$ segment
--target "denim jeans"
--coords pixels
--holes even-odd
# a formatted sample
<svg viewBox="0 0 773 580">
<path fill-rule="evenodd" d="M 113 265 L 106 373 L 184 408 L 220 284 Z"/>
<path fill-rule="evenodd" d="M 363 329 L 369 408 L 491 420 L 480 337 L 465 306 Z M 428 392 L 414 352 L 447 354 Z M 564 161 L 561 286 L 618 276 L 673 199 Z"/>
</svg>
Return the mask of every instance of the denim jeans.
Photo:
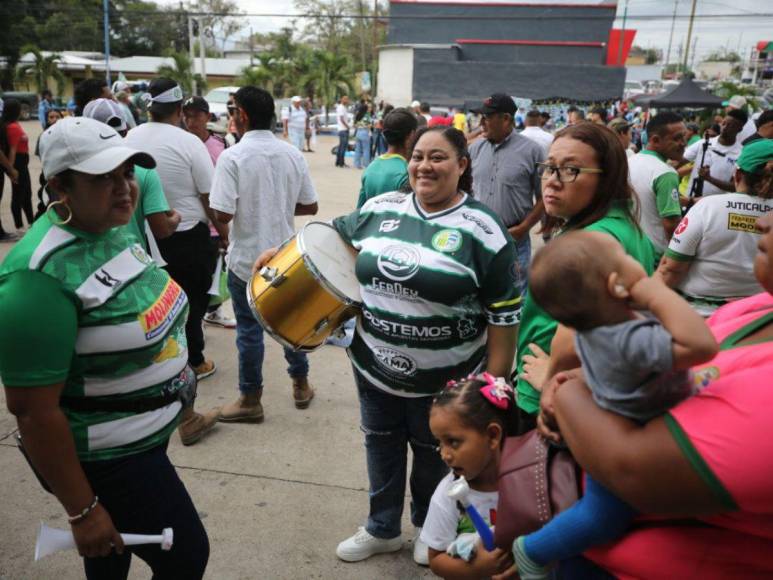
<svg viewBox="0 0 773 580">
<path fill-rule="evenodd" d="M 209 540 L 195 507 L 185 487 L 178 476 L 166 453 L 166 443 L 141 453 L 115 459 L 82 463 L 83 470 L 94 492 L 110 516 L 117 530 L 124 533 L 159 534 L 166 526 L 174 529 L 174 543 L 171 551 L 162 551 L 159 545 L 127 546 L 122 555 L 113 554 L 106 557 L 84 558 L 85 575 L 88 580 L 121 580 L 127 578 L 133 553 L 150 565 L 155 580 L 172 580 L 180 578 L 195 580 L 203 577 L 209 555 Z"/>
<path fill-rule="evenodd" d="M 367 167 L 370 163 L 370 150 L 371 142 L 369 129 L 363 128 L 357 128 L 355 135 L 356 140 L 355 147 L 355 156 L 354 161 L 355 167 L 359 169 Z"/>
<path fill-rule="evenodd" d="M 531 257 L 531 242 L 528 232 L 523 238 L 514 240 L 516 248 L 516 252 L 518 273 L 518 280 L 516 284 L 522 298 L 525 298 L 528 282 L 528 273 Z"/>
<path fill-rule="evenodd" d="M 343 167 L 345 166 L 345 155 L 348 149 L 348 144 L 349 134 L 348 130 L 338 131 L 339 140 L 339 144 L 337 152 L 336 162 L 336 166 Z"/>
<path fill-rule="evenodd" d="M 395 538 L 401 534 L 401 519 L 404 505 L 407 470 L 407 447 L 409 443 L 414 457 L 410 479 L 411 500 L 411 520 L 414 526 L 421 527 L 424 523 L 432 495 L 441 479 L 448 473 L 448 468 L 441 458 L 436 448 L 437 443 L 429 428 L 429 412 L 433 397 L 406 398 L 390 394 L 369 383 L 355 368 L 354 375 L 359 395 L 361 416 L 361 429 L 365 435 L 367 466 L 370 489 L 369 495 L 370 503 L 366 529 L 373 536 L 383 539 Z"/>
<path fill-rule="evenodd" d="M 264 330 L 253 314 L 249 306 L 246 293 L 247 284 L 229 270 L 228 275 L 228 286 L 237 323 L 236 330 L 236 343 L 238 352 L 239 372 L 239 389 L 242 394 L 253 394 L 259 392 L 263 386 L 262 366 L 265 352 L 264 341 Z M 285 347 L 284 356 L 289 365 L 287 371 L 291 378 L 302 378 L 308 375 L 309 367 L 306 353 L 297 352 Z"/>
</svg>

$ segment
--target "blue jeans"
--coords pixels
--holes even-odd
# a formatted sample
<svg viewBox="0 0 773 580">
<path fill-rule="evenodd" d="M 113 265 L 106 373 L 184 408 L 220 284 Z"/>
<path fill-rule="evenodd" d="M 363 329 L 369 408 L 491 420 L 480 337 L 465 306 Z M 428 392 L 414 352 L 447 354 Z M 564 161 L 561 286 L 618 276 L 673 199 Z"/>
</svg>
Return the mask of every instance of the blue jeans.
<svg viewBox="0 0 773 580">
<path fill-rule="evenodd" d="M 516 284 L 522 298 L 525 298 L 528 282 L 528 273 L 531 257 L 531 242 L 528 232 L 522 239 L 514 239 L 516 249 L 517 265 L 517 269 L 518 276 Z"/>
<path fill-rule="evenodd" d="M 339 144 L 337 152 L 336 161 L 336 166 L 343 167 L 345 166 L 345 155 L 348 149 L 348 144 L 349 134 L 348 129 L 344 131 L 338 131 L 339 140 Z"/>
<path fill-rule="evenodd" d="M 356 168 L 360 169 L 368 166 L 370 162 L 370 148 L 371 142 L 369 129 L 363 128 L 357 128 L 355 135 L 356 140 L 355 147 L 355 158 L 354 163 Z"/>
<path fill-rule="evenodd" d="M 81 463 L 87 479 L 101 503 L 110 515 L 117 530 L 125 533 L 160 534 L 163 528 L 172 527 L 174 534 L 174 543 L 171 551 L 162 551 L 158 545 L 127 546 L 122 555 L 113 554 L 106 557 L 84 558 L 85 575 L 88 580 L 118 580 L 127 579 L 132 553 L 148 563 L 156 580 L 173 580 L 179 578 L 195 580 L 203 577 L 209 555 L 209 541 L 205 530 L 190 496 L 177 474 L 166 453 L 166 443 L 137 454 L 108 460 Z"/>
<path fill-rule="evenodd" d="M 263 385 L 262 366 L 265 352 L 264 341 L 264 330 L 253 314 L 249 306 L 246 293 L 247 284 L 229 270 L 228 275 L 228 286 L 237 323 L 236 330 L 236 343 L 238 352 L 239 370 L 239 389 L 242 394 L 253 394 L 261 391 Z M 289 365 L 287 371 L 291 378 L 302 378 L 308 375 L 309 367 L 306 353 L 297 352 L 285 347 L 284 356 Z"/>
<path fill-rule="evenodd" d="M 407 398 L 390 394 L 369 383 L 355 368 L 354 376 L 359 395 L 361 416 L 361 429 L 365 435 L 367 466 L 370 489 L 369 495 L 370 501 L 366 530 L 376 538 L 389 539 L 399 536 L 401 532 L 401 519 L 404 505 L 407 470 L 407 446 L 410 445 L 413 455 L 412 469 L 410 478 L 411 502 L 411 520 L 414 526 L 422 527 L 426 517 L 431 497 L 441 479 L 448 473 L 448 468 L 441 458 L 436 448 L 437 443 L 429 428 L 429 412 L 433 397 Z"/>
</svg>

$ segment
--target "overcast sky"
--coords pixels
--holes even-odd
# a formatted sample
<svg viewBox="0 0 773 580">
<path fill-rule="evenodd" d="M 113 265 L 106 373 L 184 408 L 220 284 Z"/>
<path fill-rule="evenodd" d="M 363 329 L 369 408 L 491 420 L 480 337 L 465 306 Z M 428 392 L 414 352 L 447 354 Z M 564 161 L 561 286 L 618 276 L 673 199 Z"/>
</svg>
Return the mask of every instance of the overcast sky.
<svg viewBox="0 0 773 580">
<path fill-rule="evenodd" d="M 726 47 L 748 57 L 750 49 L 758 40 L 773 40 L 773 0 L 697 0 L 696 15 L 703 16 L 736 14 L 736 17 L 722 17 L 696 18 L 693 30 L 693 41 L 697 38 L 696 52 L 698 60 L 717 49 Z M 649 48 L 661 48 L 665 55 L 668 45 L 675 0 L 628 0 L 628 19 L 625 28 L 637 30 L 635 44 Z M 236 0 L 241 10 L 248 14 L 291 14 L 295 12 L 292 0 Z M 671 56 L 671 62 L 676 60 L 679 46 L 686 38 L 692 0 L 676 0 L 677 8 Z M 277 30 L 289 22 L 290 18 L 268 17 L 250 17 L 246 19 L 256 33 Z M 626 0 L 618 0 L 616 27 L 621 27 Z M 564 3 L 591 3 L 595 0 L 555 0 Z M 652 20 L 637 17 L 663 14 L 663 18 Z M 554 0 L 528 0 L 534 2 L 551 4 Z M 160 0 L 165 4 L 176 4 L 177 0 Z M 752 16 L 760 13 L 772 14 L 766 17 Z"/>
</svg>

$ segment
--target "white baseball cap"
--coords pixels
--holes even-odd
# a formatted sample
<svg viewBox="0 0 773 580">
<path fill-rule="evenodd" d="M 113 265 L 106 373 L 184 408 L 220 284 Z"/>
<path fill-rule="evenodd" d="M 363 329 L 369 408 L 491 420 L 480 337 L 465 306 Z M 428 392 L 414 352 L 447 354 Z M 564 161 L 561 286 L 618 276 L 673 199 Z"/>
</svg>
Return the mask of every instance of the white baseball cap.
<svg viewBox="0 0 773 580">
<path fill-rule="evenodd" d="M 111 127 L 96 120 L 85 117 L 66 117 L 42 133 L 40 140 L 40 150 L 44 175 L 49 178 L 69 169 L 92 175 L 98 175 L 110 172 L 128 160 L 142 167 L 153 168 L 157 165 L 153 158 L 148 154 L 126 146 L 120 135 Z"/>
<path fill-rule="evenodd" d="M 411 107 L 414 108 L 418 107 L 421 105 L 420 101 L 416 100 L 415 100 L 411 103 Z"/>
<path fill-rule="evenodd" d="M 296 95 L 291 98 L 291 102 L 298 102 L 302 101 L 302 98 L 300 96 Z"/>
<path fill-rule="evenodd" d="M 747 103 L 746 98 L 740 95 L 734 95 L 728 100 L 727 105 L 736 109 L 742 109 L 746 107 Z"/>
<path fill-rule="evenodd" d="M 110 99 L 100 98 L 91 101 L 87 103 L 83 110 L 83 116 L 93 119 L 110 126 L 118 132 L 127 130 L 128 128 L 118 103 Z"/>
</svg>

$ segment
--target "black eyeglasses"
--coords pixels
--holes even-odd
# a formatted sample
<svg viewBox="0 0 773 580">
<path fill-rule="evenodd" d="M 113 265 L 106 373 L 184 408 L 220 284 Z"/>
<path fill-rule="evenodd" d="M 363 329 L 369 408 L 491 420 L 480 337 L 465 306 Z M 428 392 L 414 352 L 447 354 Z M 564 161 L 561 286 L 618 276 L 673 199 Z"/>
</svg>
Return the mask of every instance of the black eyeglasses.
<svg viewBox="0 0 773 580">
<path fill-rule="evenodd" d="M 573 183 L 577 178 L 580 173 L 600 174 L 604 171 L 599 168 L 587 168 L 571 166 L 558 166 L 545 163 L 537 163 L 537 172 L 541 180 L 547 180 L 556 175 L 560 183 Z"/>
<path fill-rule="evenodd" d="M 227 108 L 227 112 L 231 115 L 235 114 L 237 110 L 237 107 L 234 105 L 228 105 Z"/>
</svg>

